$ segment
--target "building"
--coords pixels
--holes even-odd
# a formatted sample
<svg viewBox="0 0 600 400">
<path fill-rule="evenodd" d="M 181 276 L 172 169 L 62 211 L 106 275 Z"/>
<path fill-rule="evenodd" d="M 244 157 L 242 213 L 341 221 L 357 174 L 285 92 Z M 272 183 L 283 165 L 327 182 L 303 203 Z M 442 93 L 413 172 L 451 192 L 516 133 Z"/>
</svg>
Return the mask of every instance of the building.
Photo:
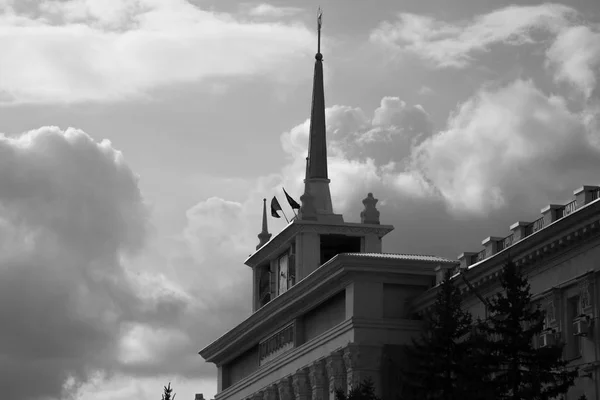
<svg viewBox="0 0 600 400">
<path fill-rule="evenodd" d="M 598 293 L 594 290 L 600 261 L 600 215 L 599 188 L 586 186 L 575 192 L 575 200 L 565 206 L 551 205 L 542 209 L 542 217 L 532 223 L 518 222 L 511 226 L 512 233 L 504 238 L 490 237 L 483 241 L 484 249 L 477 253 L 463 253 L 457 261 L 434 256 L 382 253 L 382 238 L 394 228 L 381 224 L 375 198 L 370 192 L 364 200 L 360 223 L 347 223 L 332 207 L 327 166 L 322 54 L 316 53 L 309 145 L 304 191 L 298 216 L 275 236 L 268 234 L 265 204 L 263 208 L 263 224 L 257 249 L 244 263 L 253 271 L 252 315 L 201 351 L 201 356 L 218 367 L 218 393 L 215 400 L 242 400 L 246 399 L 285 400 L 333 399 L 335 388 L 346 390 L 369 376 L 374 381 L 378 395 L 385 399 L 393 399 L 400 391 L 395 370 L 402 362 L 402 349 L 421 328 L 421 322 L 415 316 L 433 303 L 437 285 L 448 268 L 457 272 L 456 280 L 465 292 L 466 304 L 475 316 L 485 317 L 487 310 L 479 298 L 490 296 L 498 287 L 497 276 L 508 255 L 529 274 L 536 301 L 548 309 L 547 332 L 539 338 L 539 346 L 563 339 L 568 343 L 564 354 L 575 364 L 584 366 L 582 375 L 569 395 L 569 400 L 585 392 L 589 399 L 599 398 L 597 372 L 599 345 L 593 326 L 597 316 Z"/>
</svg>

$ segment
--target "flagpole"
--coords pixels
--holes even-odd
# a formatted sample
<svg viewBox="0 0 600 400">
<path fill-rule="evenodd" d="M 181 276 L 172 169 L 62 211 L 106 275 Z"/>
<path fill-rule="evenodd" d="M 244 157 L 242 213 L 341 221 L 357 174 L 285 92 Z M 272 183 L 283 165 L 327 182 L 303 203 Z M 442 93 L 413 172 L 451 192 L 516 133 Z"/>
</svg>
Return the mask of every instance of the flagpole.
<svg viewBox="0 0 600 400">
<path fill-rule="evenodd" d="M 283 214 L 288 224 L 289 224 L 289 221 L 284 211 L 282 210 L 284 209 L 279 210 L 282 211 Z"/>
<path fill-rule="evenodd" d="M 282 186 L 282 189 L 286 197 L 287 200 L 288 195 L 284 188 Z M 294 208 L 292 207 L 291 207 L 295 217 L 297 217 L 297 213 L 296 213 Z M 289 204 L 289 199 L 288 202 Z"/>
</svg>

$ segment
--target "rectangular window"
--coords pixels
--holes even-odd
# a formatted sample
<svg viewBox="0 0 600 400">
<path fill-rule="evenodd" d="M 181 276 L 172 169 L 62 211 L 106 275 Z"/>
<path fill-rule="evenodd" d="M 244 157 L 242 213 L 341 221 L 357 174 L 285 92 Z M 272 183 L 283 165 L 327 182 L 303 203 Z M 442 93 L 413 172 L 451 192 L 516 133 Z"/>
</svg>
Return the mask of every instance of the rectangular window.
<svg viewBox="0 0 600 400">
<path fill-rule="evenodd" d="M 279 277 L 278 286 L 278 295 L 279 295 L 287 291 L 288 287 L 289 265 L 289 254 L 286 252 L 285 254 L 278 258 L 278 273 Z"/>
<path fill-rule="evenodd" d="M 580 300 L 579 296 L 574 296 L 567 299 L 567 326 L 566 332 L 567 336 L 566 341 L 566 358 L 570 360 L 581 356 L 581 340 L 580 336 L 575 336 L 574 333 L 573 323 L 576 318 L 580 313 Z"/>
</svg>

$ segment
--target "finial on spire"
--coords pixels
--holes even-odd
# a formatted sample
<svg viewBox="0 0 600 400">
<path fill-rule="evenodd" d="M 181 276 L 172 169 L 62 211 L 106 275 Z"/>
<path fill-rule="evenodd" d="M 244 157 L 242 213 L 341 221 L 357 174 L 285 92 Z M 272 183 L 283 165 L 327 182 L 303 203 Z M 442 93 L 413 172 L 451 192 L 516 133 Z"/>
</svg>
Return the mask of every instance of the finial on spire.
<svg viewBox="0 0 600 400">
<path fill-rule="evenodd" d="M 272 235 L 268 232 L 267 220 L 266 207 L 266 199 L 267 198 L 263 199 L 263 209 L 262 226 L 262 230 L 259 234 L 258 236 L 259 240 L 259 244 L 256 247 L 257 251 L 260 248 L 269 241 Z"/>
<path fill-rule="evenodd" d="M 320 51 L 321 37 L 322 17 L 322 10 L 320 6 L 319 5 L 318 12 L 317 20 L 318 30 L 318 50 L 316 55 L 315 58 L 320 61 L 322 60 L 322 55 Z"/>
</svg>

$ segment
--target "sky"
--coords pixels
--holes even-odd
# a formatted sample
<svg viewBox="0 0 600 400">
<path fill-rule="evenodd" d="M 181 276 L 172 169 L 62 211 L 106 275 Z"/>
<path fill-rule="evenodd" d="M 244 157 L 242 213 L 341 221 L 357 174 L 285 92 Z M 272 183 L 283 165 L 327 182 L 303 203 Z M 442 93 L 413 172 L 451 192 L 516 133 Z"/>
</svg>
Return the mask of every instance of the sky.
<svg viewBox="0 0 600 400">
<path fill-rule="evenodd" d="M 384 252 L 429 254 L 455 258 L 464 251 L 479 251 L 484 237 L 507 235 L 509 225 L 519 220 L 533 221 L 546 204 L 569 202 L 578 186 L 600 184 L 600 1 L 575 0 L 553 3 L 518 0 L 415 0 L 366 2 L 355 0 L 244 2 L 225 0 L 0 0 L 0 318 L 0 383 L 5 397 L 17 400 L 46 399 L 118 400 L 159 398 L 163 386 L 171 381 L 180 400 L 202 393 L 209 399 L 216 393 L 216 367 L 203 361 L 197 352 L 251 314 L 251 269 L 242 263 L 258 244 L 263 199 L 277 195 L 286 209 L 281 186 L 297 199 L 301 195 L 307 145 L 318 5 L 323 7 L 323 43 L 329 166 L 334 211 L 357 223 L 367 192 L 378 198 L 382 222 L 396 227 L 384 240 Z M 270 232 L 279 233 L 286 221 L 269 218 Z"/>
</svg>

